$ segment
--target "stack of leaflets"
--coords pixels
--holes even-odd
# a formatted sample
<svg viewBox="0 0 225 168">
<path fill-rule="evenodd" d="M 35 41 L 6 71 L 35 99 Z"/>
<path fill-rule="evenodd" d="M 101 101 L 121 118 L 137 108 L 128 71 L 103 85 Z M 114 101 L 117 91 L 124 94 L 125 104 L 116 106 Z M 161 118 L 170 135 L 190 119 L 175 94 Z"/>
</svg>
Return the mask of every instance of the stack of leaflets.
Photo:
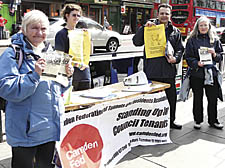
<svg viewBox="0 0 225 168">
<path fill-rule="evenodd" d="M 112 93 L 113 90 L 109 88 L 99 87 L 100 88 L 86 90 L 83 94 L 79 95 L 82 97 L 97 99 L 109 99 L 115 97 L 117 97 L 115 96 L 117 95 Z"/>
<path fill-rule="evenodd" d="M 150 88 L 150 83 L 148 83 L 148 80 L 144 72 L 142 71 L 140 71 L 136 73 L 125 78 L 124 78 L 123 82 L 125 86 L 129 86 L 124 89 L 123 90 L 123 91 L 132 92 L 148 92 L 152 90 L 151 86 Z"/>
</svg>

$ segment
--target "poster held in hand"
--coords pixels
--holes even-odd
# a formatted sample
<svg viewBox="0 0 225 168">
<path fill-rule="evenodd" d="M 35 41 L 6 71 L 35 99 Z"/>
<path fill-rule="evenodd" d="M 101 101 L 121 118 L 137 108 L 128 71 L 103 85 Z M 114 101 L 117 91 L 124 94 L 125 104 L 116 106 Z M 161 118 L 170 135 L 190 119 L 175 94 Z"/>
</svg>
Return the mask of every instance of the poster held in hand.
<svg viewBox="0 0 225 168">
<path fill-rule="evenodd" d="M 43 57 L 46 61 L 46 66 L 44 71 L 41 76 L 41 79 L 46 80 L 53 80 L 61 84 L 66 87 L 67 85 L 68 87 L 69 81 L 66 72 L 65 68 L 66 64 L 68 64 L 71 60 L 71 56 L 69 56 L 69 55 L 59 51 L 50 51 L 52 52 L 47 52 L 42 54 L 42 59 Z"/>
<path fill-rule="evenodd" d="M 200 60 L 203 64 L 204 62 L 204 65 L 212 65 L 213 64 L 212 61 L 212 57 L 211 53 L 208 52 L 208 47 L 200 47 L 198 50 L 200 58 Z"/>
</svg>

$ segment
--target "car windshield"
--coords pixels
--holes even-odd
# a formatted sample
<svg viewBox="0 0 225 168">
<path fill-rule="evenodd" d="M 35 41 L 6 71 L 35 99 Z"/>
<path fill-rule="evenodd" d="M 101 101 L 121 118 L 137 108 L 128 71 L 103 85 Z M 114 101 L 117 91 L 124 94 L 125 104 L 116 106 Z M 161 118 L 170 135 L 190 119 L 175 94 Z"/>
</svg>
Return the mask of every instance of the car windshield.
<svg viewBox="0 0 225 168">
<path fill-rule="evenodd" d="M 50 18 L 49 17 L 49 21 L 50 25 L 51 25 L 58 21 L 58 19 Z"/>
<path fill-rule="evenodd" d="M 96 22 L 90 19 L 86 18 L 81 18 L 81 20 L 82 20 L 87 24 L 88 28 L 88 29 L 92 29 L 101 30 L 103 29 L 103 26 L 102 26 Z"/>
</svg>

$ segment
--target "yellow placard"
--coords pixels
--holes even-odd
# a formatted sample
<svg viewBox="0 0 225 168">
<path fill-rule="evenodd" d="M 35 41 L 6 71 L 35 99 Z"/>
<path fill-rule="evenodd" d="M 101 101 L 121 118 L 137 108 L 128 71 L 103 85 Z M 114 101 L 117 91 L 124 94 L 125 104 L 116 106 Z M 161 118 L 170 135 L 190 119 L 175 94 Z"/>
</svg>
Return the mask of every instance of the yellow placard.
<svg viewBox="0 0 225 168">
<path fill-rule="evenodd" d="M 161 25 L 156 25 L 149 27 L 145 27 L 144 30 L 144 36 L 145 48 L 146 58 L 154 58 L 158 57 L 165 56 L 166 39 L 165 32 L 164 24 L 159 24 Z"/>
<path fill-rule="evenodd" d="M 78 64 L 78 67 L 88 66 L 91 52 L 91 36 L 89 32 L 85 30 L 72 30 L 68 31 L 69 42 L 70 46 L 69 51 L 69 55 L 72 55 L 72 59 L 73 63 Z"/>
</svg>

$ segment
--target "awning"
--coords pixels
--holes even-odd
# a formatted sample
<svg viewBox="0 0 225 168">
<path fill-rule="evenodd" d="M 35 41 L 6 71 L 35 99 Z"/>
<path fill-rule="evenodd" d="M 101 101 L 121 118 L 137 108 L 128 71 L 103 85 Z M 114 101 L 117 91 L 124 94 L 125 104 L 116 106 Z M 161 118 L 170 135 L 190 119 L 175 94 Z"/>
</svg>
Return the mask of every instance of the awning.
<svg viewBox="0 0 225 168">
<path fill-rule="evenodd" d="M 153 3 L 149 1 L 150 2 L 142 1 L 138 0 L 140 1 L 122 1 L 122 5 L 133 7 L 144 8 L 153 8 Z"/>
</svg>

